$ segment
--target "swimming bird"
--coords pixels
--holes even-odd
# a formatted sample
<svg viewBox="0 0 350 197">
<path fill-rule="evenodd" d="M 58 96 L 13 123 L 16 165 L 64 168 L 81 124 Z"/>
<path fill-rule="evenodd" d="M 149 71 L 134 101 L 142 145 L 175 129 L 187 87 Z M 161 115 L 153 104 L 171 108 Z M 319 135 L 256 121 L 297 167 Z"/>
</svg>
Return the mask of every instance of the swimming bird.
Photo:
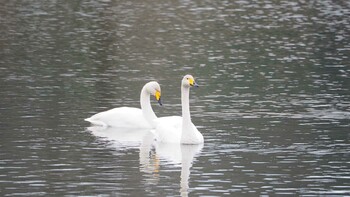
<svg viewBox="0 0 350 197">
<path fill-rule="evenodd" d="M 150 99 L 150 95 L 154 96 L 160 105 L 162 105 L 161 100 L 161 89 L 159 84 L 153 81 L 146 83 L 143 87 L 140 96 L 140 101 L 141 109 L 132 107 L 120 107 L 101 112 L 94 115 L 84 120 L 87 121 L 95 125 L 99 125 L 105 127 L 110 127 L 133 128 L 155 128 L 155 121 L 157 118 L 151 106 Z"/>
<path fill-rule="evenodd" d="M 170 143 L 193 144 L 200 144 L 204 142 L 203 136 L 192 122 L 190 112 L 189 99 L 190 87 L 198 87 L 198 86 L 194 79 L 192 75 L 185 75 L 181 82 L 181 94 L 182 112 L 182 116 L 175 116 L 163 117 L 159 118 L 155 121 L 156 123 L 156 128 L 153 132 L 155 133 L 156 137 L 159 142 Z"/>
</svg>

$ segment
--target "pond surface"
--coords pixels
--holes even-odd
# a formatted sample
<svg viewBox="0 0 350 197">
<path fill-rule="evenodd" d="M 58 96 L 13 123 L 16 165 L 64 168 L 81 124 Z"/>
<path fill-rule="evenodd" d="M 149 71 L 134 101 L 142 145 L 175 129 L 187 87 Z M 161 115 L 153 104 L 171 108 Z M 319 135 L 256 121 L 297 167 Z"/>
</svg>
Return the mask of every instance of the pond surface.
<svg viewBox="0 0 350 197">
<path fill-rule="evenodd" d="M 350 66 L 350 1 L 302 1 L 236 0 L 228 1 L 147 0 L 142 1 L 102 0 L 98 1 L 12 0 L 0 2 L 0 196 L 220 196 L 252 196 L 287 195 L 291 196 L 350 195 Z M 190 97 L 192 120 L 204 136 L 205 142 L 202 146 L 180 146 L 155 143 L 147 131 L 124 131 L 120 129 L 99 130 L 90 126 L 84 119 L 98 112 L 121 106 L 139 107 L 139 96 L 142 85 L 151 80 L 156 80 L 161 84 L 164 107 L 159 107 L 154 100 L 153 107 L 158 117 L 181 114 L 180 95 L 180 79 L 187 73 L 194 75 L 200 87 L 192 90 Z"/>
</svg>

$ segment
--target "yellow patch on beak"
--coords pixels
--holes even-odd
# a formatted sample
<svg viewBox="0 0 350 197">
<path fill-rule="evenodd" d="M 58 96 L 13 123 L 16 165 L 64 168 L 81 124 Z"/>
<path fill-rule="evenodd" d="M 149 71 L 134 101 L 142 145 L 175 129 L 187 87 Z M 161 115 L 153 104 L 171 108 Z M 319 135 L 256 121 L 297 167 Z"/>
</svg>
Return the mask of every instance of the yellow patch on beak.
<svg viewBox="0 0 350 197">
<path fill-rule="evenodd" d="M 193 86 L 194 84 L 194 79 L 192 78 L 190 78 L 188 79 L 190 86 Z"/>
<path fill-rule="evenodd" d="M 155 96 L 156 100 L 159 101 L 161 96 L 161 95 L 160 91 L 156 91 Z"/>
</svg>

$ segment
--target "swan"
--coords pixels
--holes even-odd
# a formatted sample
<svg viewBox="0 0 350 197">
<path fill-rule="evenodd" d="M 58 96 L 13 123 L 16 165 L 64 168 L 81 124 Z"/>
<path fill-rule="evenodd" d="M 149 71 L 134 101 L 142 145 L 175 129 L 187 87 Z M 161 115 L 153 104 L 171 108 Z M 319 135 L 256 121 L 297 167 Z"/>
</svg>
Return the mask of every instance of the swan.
<svg viewBox="0 0 350 197">
<path fill-rule="evenodd" d="M 157 118 L 151 106 L 150 101 L 150 95 L 156 96 L 155 97 L 158 102 L 162 106 L 161 99 L 161 89 L 159 84 L 154 81 L 146 83 L 143 87 L 141 91 L 140 98 L 141 109 L 132 107 L 120 107 L 101 112 L 94 115 L 89 118 L 84 119 L 94 125 L 106 127 L 132 128 L 143 128 L 148 129 L 155 128 L 155 121 Z"/>
<path fill-rule="evenodd" d="M 189 97 L 190 87 L 195 86 L 193 87 L 198 87 L 192 75 L 185 75 L 182 80 L 181 85 L 181 93 L 182 113 L 182 117 L 178 116 L 161 117 L 156 120 L 156 129 L 152 132 L 154 132 L 158 141 L 165 143 L 171 143 L 192 144 L 200 144 L 204 142 L 203 136 L 198 130 L 191 120 L 189 102 Z"/>
</svg>

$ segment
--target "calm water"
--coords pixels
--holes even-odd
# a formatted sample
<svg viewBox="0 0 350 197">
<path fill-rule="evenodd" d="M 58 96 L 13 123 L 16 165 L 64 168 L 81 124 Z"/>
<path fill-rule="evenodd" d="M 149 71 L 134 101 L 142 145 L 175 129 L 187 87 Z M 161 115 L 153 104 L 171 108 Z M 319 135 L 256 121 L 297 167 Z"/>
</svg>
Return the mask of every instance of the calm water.
<svg viewBox="0 0 350 197">
<path fill-rule="evenodd" d="M 222 1 L 199 0 L 161 1 L 157 0 L 135 1 L 108 0 L 92 1 L 32 1 L 0 1 L 0 196 L 127 196 L 236 196 L 301 195 L 305 196 L 336 195 L 343 196 L 350 195 L 350 84 L 350 2 L 345 0 L 299 1 L 240 0 Z M 161 84 L 164 106 L 159 108 L 154 101 L 153 108 L 158 116 L 181 115 L 179 84 L 182 76 L 188 73 L 194 75 L 201 87 L 191 90 L 191 105 L 192 119 L 204 136 L 206 143 L 202 146 L 172 146 L 155 143 L 147 131 L 97 130 L 82 120 L 97 112 L 120 106 L 139 106 L 139 93 L 144 83 L 155 79 Z"/>
</svg>

